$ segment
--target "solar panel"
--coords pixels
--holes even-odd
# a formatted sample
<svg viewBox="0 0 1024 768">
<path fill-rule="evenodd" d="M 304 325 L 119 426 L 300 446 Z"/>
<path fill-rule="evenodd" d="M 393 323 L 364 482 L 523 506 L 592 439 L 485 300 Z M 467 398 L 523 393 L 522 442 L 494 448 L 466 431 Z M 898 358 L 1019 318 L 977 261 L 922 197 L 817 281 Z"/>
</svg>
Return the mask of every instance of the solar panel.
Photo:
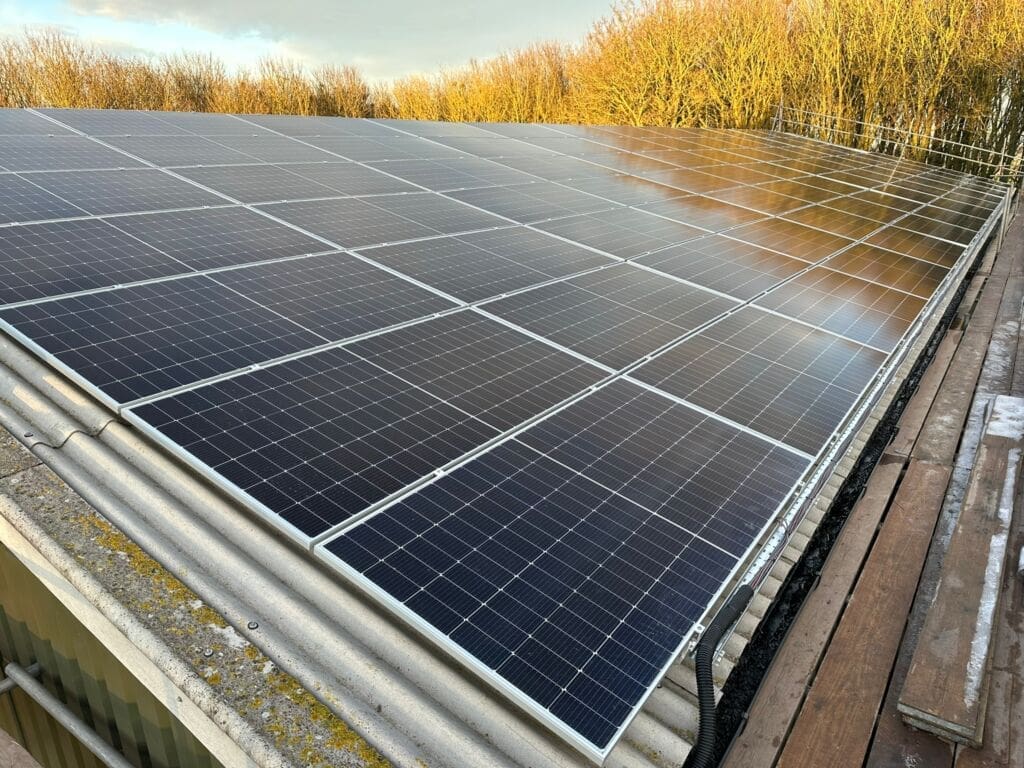
<svg viewBox="0 0 1024 768">
<path fill-rule="evenodd" d="M 715 604 L 749 565 L 781 511 L 797 512 L 799 487 L 813 487 L 904 354 L 922 317 L 955 282 L 1002 211 L 1006 188 L 962 174 L 779 133 L 643 127 L 485 124 L 87 110 L 0 111 L 0 323 L 14 338 L 115 408 L 127 420 L 406 621 L 591 757 L 603 758 Z"/>
</svg>

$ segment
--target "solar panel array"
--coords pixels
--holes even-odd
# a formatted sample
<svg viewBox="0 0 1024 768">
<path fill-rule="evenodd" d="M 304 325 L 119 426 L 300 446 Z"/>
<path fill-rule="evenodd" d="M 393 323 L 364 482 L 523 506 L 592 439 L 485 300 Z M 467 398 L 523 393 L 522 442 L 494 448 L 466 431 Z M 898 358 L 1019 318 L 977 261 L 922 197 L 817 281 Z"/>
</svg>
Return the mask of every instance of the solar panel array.
<svg viewBox="0 0 1024 768">
<path fill-rule="evenodd" d="M 476 124 L 74 110 L 0 111 L 0 320 L 7 331 L 469 666 L 592 757 L 605 756 L 684 644 L 899 350 L 1001 211 L 1004 189 L 979 178 L 776 133 L 678 129 Z"/>
</svg>

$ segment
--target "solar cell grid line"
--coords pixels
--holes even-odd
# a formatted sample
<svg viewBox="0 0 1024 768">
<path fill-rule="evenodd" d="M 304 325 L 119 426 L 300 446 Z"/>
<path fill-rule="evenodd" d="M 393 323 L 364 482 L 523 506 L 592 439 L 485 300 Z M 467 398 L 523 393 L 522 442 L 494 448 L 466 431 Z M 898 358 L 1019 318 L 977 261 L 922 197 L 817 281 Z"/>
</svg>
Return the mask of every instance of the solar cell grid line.
<svg viewBox="0 0 1024 768">
<path fill-rule="evenodd" d="M 817 455 L 860 397 L 888 356 L 883 352 L 747 306 L 650 360 L 629 375 L 682 399 L 783 442 L 812 456 Z"/>
<path fill-rule="evenodd" d="M 774 192 L 758 187 L 749 187 L 735 187 L 706 193 L 709 198 L 744 207 L 766 215 L 776 216 L 808 206 L 807 201 Z"/>
<path fill-rule="evenodd" d="M 651 271 L 623 264 L 548 284 L 480 305 L 481 309 L 616 369 L 620 369 L 738 305 L 735 300 Z"/>
<path fill-rule="evenodd" d="M 0 224 L 70 218 L 89 215 L 86 211 L 63 200 L 28 180 L 13 174 L 0 174 Z"/>
<path fill-rule="evenodd" d="M 778 218 L 772 218 L 741 226 L 721 233 L 725 236 L 775 251 L 791 257 L 814 263 L 852 244 L 855 240 L 837 235 L 823 232 L 804 225 Z"/>
<path fill-rule="evenodd" d="M 123 283 L 193 272 L 188 266 L 166 255 L 99 219 L 74 219 L 61 222 L 42 223 L 0 228 L 0 305 L 36 300 L 50 296 L 93 290 Z"/>
<path fill-rule="evenodd" d="M 889 352 L 896 346 L 925 304 L 923 299 L 822 267 L 815 267 L 755 300 L 756 304 L 811 323 L 867 345 Z"/>
<path fill-rule="evenodd" d="M 907 229 L 936 238 L 966 246 L 972 240 L 977 228 L 971 229 L 948 222 L 925 216 L 916 211 L 908 215 L 895 224 L 902 229 Z"/>
<path fill-rule="evenodd" d="M 93 215 L 101 215 L 178 209 L 222 205 L 225 201 L 221 198 L 189 183 L 166 175 L 157 169 L 141 168 L 135 169 L 70 172 L 26 173 L 21 177 Z"/>
<path fill-rule="evenodd" d="M 965 247 L 960 244 L 934 238 L 909 230 L 890 226 L 868 238 L 865 242 L 871 245 L 935 264 L 950 269 L 964 252 Z"/>
<path fill-rule="evenodd" d="M 23 341 L 113 408 L 155 394 L 316 346 L 325 339 L 205 276 L 198 275 L 87 294 L 0 310 L 0 319 Z"/>
<path fill-rule="evenodd" d="M 512 227 L 475 233 L 420 240 L 401 244 L 362 249 L 357 252 L 367 258 L 466 302 L 476 302 L 617 262 L 611 258 L 570 242 L 523 227 Z"/>
<path fill-rule="evenodd" d="M 239 495 L 307 546 L 311 539 L 495 439 L 502 433 L 496 426 L 530 411 L 554 404 L 577 382 L 582 392 L 605 372 L 496 322 L 464 311 L 366 339 L 348 347 L 334 347 L 128 408 L 127 416 L 204 472 L 208 466 L 223 480 L 226 489 Z M 429 390 L 447 391 L 460 380 L 477 384 L 453 406 Z M 389 372 L 356 353 L 361 348 L 368 357 L 388 355 L 405 362 L 400 375 Z M 439 370 L 436 358 L 443 352 L 446 365 Z M 415 359 L 425 348 L 433 354 Z"/>
<path fill-rule="evenodd" d="M 808 460 L 740 432 L 637 385 L 619 381 L 607 385 L 347 530 L 317 552 L 386 601 L 397 600 L 409 611 L 401 615 L 433 630 L 432 637 L 480 672 L 497 671 L 513 695 L 588 753 L 601 759 L 680 651 L 702 611 L 712 602 L 739 558 L 732 550 L 745 549 L 784 501 Z M 721 462 L 740 471 L 741 487 L 720 485 Z M 529 609 L 542 630 L 531 633 Z M 742 520 L 730 513 L 743 506 Z"/>
<path fill-rule="evenodd" d="M 883 224 L 872 219 L 861 217 L 851 213 L 837 215 L 837 211 L 824 205 L 814 204 L 813 205 L 780 215 L 783 220 L 790 221 L 812 227 L 816 229 L 845 237 L 855 241 L 868 236 L 876 231 Z"/>
</svg>

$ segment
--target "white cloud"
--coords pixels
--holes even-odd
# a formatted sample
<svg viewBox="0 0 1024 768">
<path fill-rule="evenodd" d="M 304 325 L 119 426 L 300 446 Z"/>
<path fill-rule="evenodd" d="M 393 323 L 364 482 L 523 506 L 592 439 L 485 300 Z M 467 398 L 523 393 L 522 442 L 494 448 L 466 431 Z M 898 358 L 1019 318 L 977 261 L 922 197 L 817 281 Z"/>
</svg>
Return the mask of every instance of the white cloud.
<svg viewBox="0 0 1024 768">
<path fill-rule="evenodd" d="M 549 0 L 479 0 L 475 2 L 418 2 L 414 0 L 307 0 L 300 5 L 274 0 L 67 0 L 68 7 L 79 19 L 98 18 L 114 23 L 183 28 L 221 37 L 233 46 L 243 44 L 272 53 L 290 55 L 309 63 L 352 63 L 362 67 L 370 77 L 391 77 L 412 72 L 432 71 L 541 39 L 579 40 L 583 37 L 594 20 L 606 12 L 609 0 L 565 0 L 553 3 Z"/>
</svg>

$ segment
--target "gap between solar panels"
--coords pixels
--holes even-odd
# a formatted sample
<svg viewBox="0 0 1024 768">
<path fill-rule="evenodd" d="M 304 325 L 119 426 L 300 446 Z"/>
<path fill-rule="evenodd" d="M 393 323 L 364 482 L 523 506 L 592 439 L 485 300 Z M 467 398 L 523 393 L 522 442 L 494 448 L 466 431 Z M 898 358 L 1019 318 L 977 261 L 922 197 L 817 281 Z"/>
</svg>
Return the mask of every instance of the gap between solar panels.
<svg viewBox="0 0 1024 768">
<path fill-rule="evenodd" d="M 197 189 L 233 205 L 150 216 L 87 219 L 97 232 L 78 252 L 58 227 L 31 241 L 20 225 L 0 247 L 0 266 L 31 264 L 23 289 L 62 292 L 59 280 L 87 280 L 97 287 L 56 299 L 37 297 L 0 311 L 12 335 L 104 399 L 155 440 L 286 533 L 596 761 L 605 757 L 706 614 L 727 593 L 764 542 L 773 540 L 819 485 L 935 303 L 945 295 L 1006 204 L 999 188 L 979 180 L 779 134 L 533 126 L 481 126 L 348 120 L 72 112 L 51 113 L 100 148 L 95 160 L 80 143 L 68 162 L 108 162 L 113 151 L 169 181 L 131 170 L 158 203 Z M 124 206 L 113 175 L 96 173 L 95 211 Z M 252 205 L 262 183 L 277 183 L 296 203 Z M 189 269 L 118 287 L 112 275 L 142 269 Z M 280 173 L 269 157 L 308 160 L 319 153 L 334 159 Z M 25 203 L 42 211 L 73 203 L 32 193 Z M 533 199 L 517 175 L 552 175 Z M 31 167 L 31 156 L 10 160 L 0 140 L 0 167 Z M 545 224 L 534 219 L 546 204 L 566 214 Z M 397 231 L 400 246 L 358 243 Z M 378 190 L 400 183 L 426 191 L 393 195 Z M 217 167 L 186 166 L 192 148 Z M 175 140 L 147 140 L 146 131 L 178 132 Z M 251 257 L 269 246 L 286 249 L 270 260 Z M 312 244 L 332 249 L 315 255 L 288 252 Z M 613 206 L 594 214 L 595 191 Z M 63 188 L 79 196 L 86 176 Z M 661 183 L 691 184 L 694 194 Z M 241 236 L 258 220 L 258 237 Z"/>
</svg>

